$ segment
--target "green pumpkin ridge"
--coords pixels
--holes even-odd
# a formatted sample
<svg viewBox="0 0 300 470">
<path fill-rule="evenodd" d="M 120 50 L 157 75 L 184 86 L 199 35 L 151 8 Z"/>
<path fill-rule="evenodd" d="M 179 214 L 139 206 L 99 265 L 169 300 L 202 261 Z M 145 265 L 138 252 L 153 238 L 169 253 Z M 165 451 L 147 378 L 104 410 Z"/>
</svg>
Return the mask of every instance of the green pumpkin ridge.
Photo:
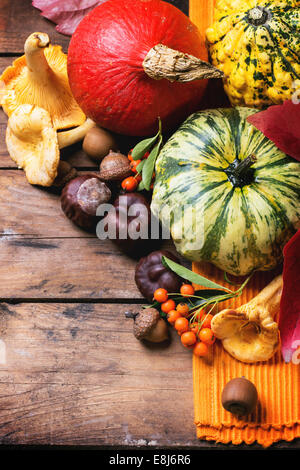
<svg viewBox="0 0 300 470">
<path fill-rule="evenodd" d="M 164 225 L 166 214 L 172 219 L 170 228 L 177 250 L 188 259 L 194 261 L 208 261 L 234 275 L 246 275 L 255 270 L 264 270 L 274 268 L 281 260 L 283 246 L 293 234 L 300 219 L 300 164 L 281 151 L 259 131 L 246 121 L 247 117 L 257 111 L 253 109 L 238 106 L 238 108 L 218 109 L 197 112 L 190 116 L 165 144 L 157 159 L 156 166 L 156 179 L 153 192 L 152 209 Z M 237 185 L 233 184 L 225 171 L 231 164 L 234 172 L 245 159 L 244 167 L 250 162 L 249 178 L 238 180 Z M 193 245 L 193 240 L 200 240 L 203 235 L 203 245 Z M 178 228 L 183 225 L 185 228 L 179 236 Z M 161 212 L 162 207 L 167 207 L 166 213 Z M 254 154 L 258 160 L 249 159 Z"/>
</svg>

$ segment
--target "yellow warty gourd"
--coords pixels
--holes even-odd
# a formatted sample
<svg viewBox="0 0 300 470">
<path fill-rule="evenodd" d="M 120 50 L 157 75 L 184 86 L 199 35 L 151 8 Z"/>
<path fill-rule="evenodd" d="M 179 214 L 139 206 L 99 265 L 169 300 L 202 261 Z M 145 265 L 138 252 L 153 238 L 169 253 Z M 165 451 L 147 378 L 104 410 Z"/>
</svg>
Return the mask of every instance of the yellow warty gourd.
<svg viewBox="0 0 300 470">
<path fill-rule="evenodd" d="M 215 21 L 206 33 L 213 65 L 217 67 L 224 72 L 224 88 L 232 104 L 261 108 L 274 104 L 279 104 L 288 99 L 299 96 L 300 87 L 300 0 L 275 0 L 271 1 L 243 0 L 217 0 L 215 10 Z"/>
</svg>

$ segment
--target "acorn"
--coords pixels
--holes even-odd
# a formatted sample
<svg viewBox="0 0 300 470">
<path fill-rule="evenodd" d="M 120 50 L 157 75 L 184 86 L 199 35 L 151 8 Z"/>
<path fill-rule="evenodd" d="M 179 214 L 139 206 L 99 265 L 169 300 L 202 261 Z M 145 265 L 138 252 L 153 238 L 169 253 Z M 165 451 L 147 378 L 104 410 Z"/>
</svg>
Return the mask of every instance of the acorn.
<svg viewBox="0 0 300 470">
<path fill-rule="evenodd" d="M 249 414 L 253 411 L 256 406 L 258 398 L 257 390 L 254 384 L 250 381 L 243 377 L 239 378 L 235 378 L 228 382 L 225 386 L 223 390 L 221 399 L 222 401 L 222 406 L 228 411 L 235 415 L 240 416 L 244 416 Z"/>
<path fill-rule="evenodd" d="M 96 214 L 98 207 L 102 204 L 109 202 L 111 198 L 111 192 L 104 182 L 102 182 L 96 174 L 89 174 L 81 175 L 71 180 L 64 188 L 61 195 L 61 206 L 63 211 L 67 217 L 80 227 L 89 231 L 94 229 L 97 223 L 100 219 Z"/>
<path fill-rule="evenodd" d="M 104 129 L 97 126 L 90 129 L 87 133 L 83 141 L 82 147 L 85 152 L 93 159 L 97 161 L 101 161 L 108 153 L 111 149 L 113 150 L 117 150 L 118 146 L 112 134 Z"/>
<path fill-rule="evenodd" d="M 166 323 L 160 316 L 159 312 L 154 308 L 149 307 L 141 310 L 140 312 L 135 314 L 128 312 L 125 314 L 127 318 L 134 318 L 133 332 L 135 337 L 139 340 L 146 340 L 151 342 L 158 343 L 164 341 L 168 339 L 168 328 Z"/>
<path fill-rule="evenodd" d="M 113 152 L 115 151 L 110 150 L 109 155 L 105 156 L 100 165 L 100 172 L 99 177 L 104 181 L 120 181 L 126 178 L 132 174 L 132 172 L 129 159 L 124 155 L 118 152 Z"/>
</svg>

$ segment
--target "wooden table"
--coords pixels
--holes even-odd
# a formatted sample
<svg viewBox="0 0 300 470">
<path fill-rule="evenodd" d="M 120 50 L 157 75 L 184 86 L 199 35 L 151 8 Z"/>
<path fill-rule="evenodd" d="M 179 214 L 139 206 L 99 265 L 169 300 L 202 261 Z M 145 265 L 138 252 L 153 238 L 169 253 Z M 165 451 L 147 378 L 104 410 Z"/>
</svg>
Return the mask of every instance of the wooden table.
<svg viewBox="0 0 300 470">
<path fill-rule="evenodd" d="M 110 241 L 103 242 L 74 226 L 62 213 L 58 195 L 28 184 L 22 171 L 17 169 L 7 152 L 4 139 L 7 118 L 1 110 L 0 115 L 0 240 L 1 246 L 0 311 L 0 444 L 5 445 L 19 444 L 52 445 L 84 445 L 150 448 L 216 448 L 229 447 L 198 441 L 195 436 L 193 417 L 192 367 L 191 354 L 182 348 L 174 331 L 169 345 L 146 346 L 133 337 L 131 320 L 125 319 L 124 311 L 137 308 L 144 302 L 134 283 L 135 262 L 119 252 Z M 53 43 L 60 43 L 67 52 L 68 38 L 57 33 L 53 24 L 41 17 L 29 0 L 0 0 L 0 72 L 22 53 L 25 38 L 34 31 L 48 31 Z M 79 149 L 72 149 L 68 159 L 80 170 L 95 169 L 91 160 Z M 186 8 L 186 2 L 178 2 L 181 6 Z"/>
</svg>

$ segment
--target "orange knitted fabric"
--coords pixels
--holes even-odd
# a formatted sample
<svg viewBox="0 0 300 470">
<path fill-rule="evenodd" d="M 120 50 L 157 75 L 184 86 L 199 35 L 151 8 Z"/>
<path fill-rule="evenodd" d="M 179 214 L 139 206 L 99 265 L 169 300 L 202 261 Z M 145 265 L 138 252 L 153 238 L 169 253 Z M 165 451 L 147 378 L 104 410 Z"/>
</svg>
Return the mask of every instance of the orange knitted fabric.
<svg viewBox="0 0 300 470">
<path fill-rule="evenodd" d="M 249 444 L 256 442 L 266 447 L 279 440 L 290 441 L 300 436 L 300 366 L 291 363 L 287 364 L 283 362 L 279 351 L 267 362 L 252 364 L 245 364 L 232 358 L 222 347 L 220 342 L 215 343 L 208 358 L 193 358 L 193 367 L 195 420 L 197 428 L 197 436 L 202 439 L 218 441 L 216 442 L 239 444 L 243 442 Z M 244 376 L 256 385 L 259 397 L 259 403 L 254 413 L 246 420 L 239 420 L 222 408 L 221 401 L 221 393 L 226 383 L 233 378 Z M 219 310 L 230 306 L 237 307 L 247 302 L 257 294 L 276 274 L 272 273 L 256 273 L 246 287 L 242 296 L 236 299 L 220 304 Z M 194 263 L 193 270 L 228 287 L 233 287 L 224 282 L 224 273 L 208 263 Z"/>
<path fill-rule="evenodd" d="M 279 351 L 269 362 L 254 364 L 244 364 L 234 359 L 224 350 L 218 341 L 213 347 L 208 358 L 193 358 L 194 399 L 195 411 L 195 423 L 197 427 L 197 435 L 200 439 L 213 440 L 218 442 L 239 444 L 243 442 L 249 444 L 256 442 L 266 447 L 279 440 L 290 441 L 300 436 L 300 365 L 284 364 Z M 241 421 L 236 419 L 228 412 L 224 410 L 221 404 L 221 393 L 224 386 L 231 378 L 244 376 L 256 384 L 259 397 L 259 402 L 256 410 L 247 420 Z M 214 0 L 190 0 L 189 5 L 190 18 L 198 27 L 203 37 L 206 29 L 213 21 Z M 275 277 L 275 273 L 256 273 L 246 287 L 242 296 L 237 299 L 220 304 L 219 309 L 230 307 L 237 307 L 247 302 L 252 298 Z M 193 270 L 229 288 L 233 287 L 224 282 L 224 273 L 208 263 L 194 263 Z"/>
</svg>

